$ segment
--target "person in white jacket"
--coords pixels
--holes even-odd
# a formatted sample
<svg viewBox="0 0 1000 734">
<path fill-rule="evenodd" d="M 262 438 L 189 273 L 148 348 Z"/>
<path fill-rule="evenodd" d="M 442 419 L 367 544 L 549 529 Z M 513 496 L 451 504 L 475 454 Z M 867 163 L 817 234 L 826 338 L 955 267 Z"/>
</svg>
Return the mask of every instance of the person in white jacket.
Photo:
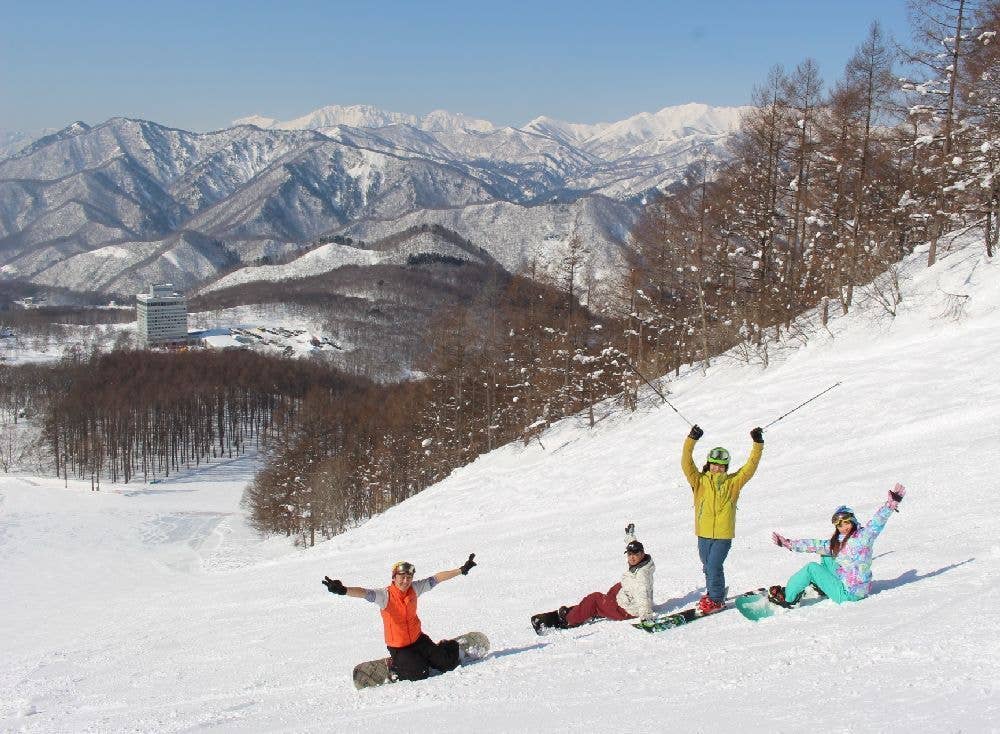
<svg viewBox="0 0 1000 734">
<path fill-rule="evenodd" d="M 626 546 L 625 551 L 628 567 L 621 580 L 610 588 L 606 593 L 594 592 L 586 596 L 575 606 L 562 606 L 557 611 L 534 615 L 532 619 L 533 628 L 540 634 L 545 627 L 567 628 L 578 626 L 596 618 L 605 618 L 613 620 L 621 620 L 647 617 L 653 614 L 653 580 L 655 568 L 652 557 L 645 552 L 643 544 L 635 538 L 634 524 L 630 523 L 626 528 Z"/>
</svg>

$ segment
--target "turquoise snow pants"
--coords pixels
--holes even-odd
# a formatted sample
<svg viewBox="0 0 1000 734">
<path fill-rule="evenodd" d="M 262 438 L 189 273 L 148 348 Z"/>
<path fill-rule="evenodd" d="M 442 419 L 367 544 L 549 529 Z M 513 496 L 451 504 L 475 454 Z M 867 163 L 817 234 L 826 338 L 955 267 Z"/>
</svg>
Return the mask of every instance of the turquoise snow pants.
<svg viewBox="0 0 1000 734">
<path fill-rule="evenodd" d="M 830 599 L 839 604 L 849 601 L 856 601 L 855 597 L 849 593 L 835 572 L 836 566 L 832 557 L 824 556 L 821 563 L 812 562 L 803 567 L 788 580 L 785 591 L 785 598 L 790 600 L 794 599 L 808 587 L 810 583 L 815 583 Z"/>
</svg>

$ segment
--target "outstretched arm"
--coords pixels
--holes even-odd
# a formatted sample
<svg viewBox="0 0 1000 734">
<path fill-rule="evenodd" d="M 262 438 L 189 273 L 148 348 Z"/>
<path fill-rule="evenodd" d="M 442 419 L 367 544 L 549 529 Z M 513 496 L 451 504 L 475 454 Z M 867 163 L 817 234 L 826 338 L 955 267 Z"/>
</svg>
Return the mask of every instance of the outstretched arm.
<svg viewBox="0 0 1000 734">
<path fill-rule="evenodd" d="M 459 575 L 467 575 L 470 570 L 478 564 L 474 561 L 475 553 L 471 553 L 465 563 L 461 566 L 455 569 L 439 572 L 434 577 L 436 583 L 440 583 L 452 579 Z"/>
<path fill-rule="evenodd" d="M 356 598 L 366 598 L 372 591 L 362 587 L 347 587 L 338 579 L 330 579 L 328 575 L 320 582 L 332 593 L 339 595 L 344 595 Z"/>
<path fill-rule="evenodd" d="M 830 541 L 825 539 L 788 539 L 776 532 L 772 532 L 772 541 L 777 545 L 793 552 L 804 552 L 817 553 L 821 555 L 830 555 Z"/>
</svg>

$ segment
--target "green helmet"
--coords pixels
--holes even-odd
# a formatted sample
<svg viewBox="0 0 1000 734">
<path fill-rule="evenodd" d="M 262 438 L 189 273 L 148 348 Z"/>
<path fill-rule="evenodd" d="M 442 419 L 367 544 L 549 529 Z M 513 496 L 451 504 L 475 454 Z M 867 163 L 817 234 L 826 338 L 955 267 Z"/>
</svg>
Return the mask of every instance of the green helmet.
<svg viewBox="0 0 1000 734">
<path fill-rule="evenodd" d="M 728 466 L 730 462 L 730 453 L 724 448 L 720 447 L 716 447 L 709 452 L 707 462 L 710 464 L 715 464 Z"/>
</svg>

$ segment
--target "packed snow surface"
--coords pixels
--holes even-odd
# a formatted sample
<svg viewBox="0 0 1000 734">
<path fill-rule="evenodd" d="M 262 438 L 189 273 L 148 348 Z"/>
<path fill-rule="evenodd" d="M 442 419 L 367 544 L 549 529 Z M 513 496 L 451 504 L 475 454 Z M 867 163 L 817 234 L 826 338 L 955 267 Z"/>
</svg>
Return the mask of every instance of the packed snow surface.
<svg viewBox="0 0 1000 734">
<path fill-rule="evenodd" d="M 612 586 L 624 570 L 623 529 L 631 520 L 657 565 L 655 601 L 661 611 L 687 607 L 702 594 L 690 495 L 678 463 L 687 422 L 650 393 L 634 415 L 601 406 L 594 429 L 579 417 L 555 425 L 530 444 L 502 447 L 389 512 L 312 549 L 294 549 L 286 538 L 258 539 L 248 528 L 238 500 L 256 460 L 219 460 L 151 484 L 101 485 L 32 476 L 0 477 L 0 730 L 37 732 L 343 731 L 562 732 L 591 730 L 825 732 L 1000 731 L 1000 562 L 997 424 L 1000 401 L 1000 272 L 977 242 L 965 241 L 925 269 L 925 250 L 904 265 L 897 316 L 870 302 L 822 328 L 813 316 L 804 320 L 809 340 L 771 352 L 767 370 L 727 356 L 664 385 L 675 408 L 707 431 L 695 450 L 698 462 L 713 445 L 727 446 L 740 462 L 750 450 L 749 429 L 767 424 L 835 382 L 841 385 L 768 428 L 761 468 L 741 494 L 737 533 L 725 570 L 731 593 L 780 582 L 814 557 L 789 553 L 769 542 L 773 529 L 791 537 L 829 537 L 831 510 L 847 503 L 866 521 L 898 480 L 909 492 L 875 546 L 873 595 L 842 607 L 826 601 L 753 624 L 731 609 L 681 628 L 649 636 L 624 622 L 603 622 L 538 638 L 527 618 Z M 390 564 L 403 558 L 416 564 L 419 576 L 457 567 L 473 551 L 479 566 L 420 598 L 423 627 L 435 639 L 479 629 L 489 635 L 494 651 L 484 660 L 426 681 L 355 692 L 349 677 L 355 662 L 385 655 L 378 609 L 362 600 L 333 596 L 319 583 L 324 574 L 363 587 L 388 584 Z"/>
</svg>

